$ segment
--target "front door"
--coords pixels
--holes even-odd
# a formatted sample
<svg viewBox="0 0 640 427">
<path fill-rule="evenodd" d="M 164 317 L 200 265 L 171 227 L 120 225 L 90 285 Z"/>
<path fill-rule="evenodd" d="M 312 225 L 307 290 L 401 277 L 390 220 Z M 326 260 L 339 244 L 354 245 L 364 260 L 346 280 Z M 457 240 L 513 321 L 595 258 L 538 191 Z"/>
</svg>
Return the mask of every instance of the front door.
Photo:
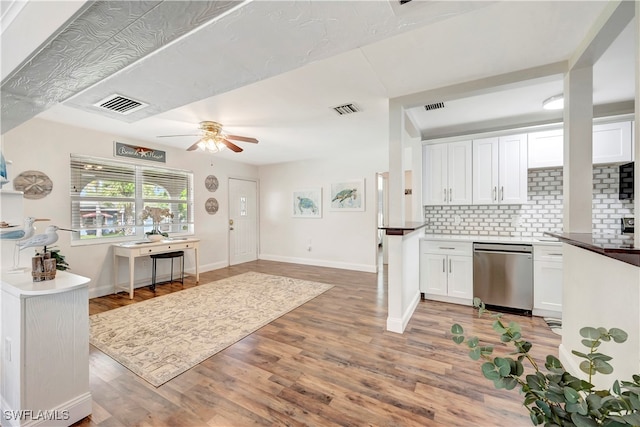
<svg viewBox="0 0 640 427">
<path fill-rule="evenodd" d="M 258 227 L 257 223 L 258 219 L 257 210 L 257 181 L 229 178 L 229 264 L 234 265 L 255 260 L 257 259 L 257 235 Z"/>
</svg>

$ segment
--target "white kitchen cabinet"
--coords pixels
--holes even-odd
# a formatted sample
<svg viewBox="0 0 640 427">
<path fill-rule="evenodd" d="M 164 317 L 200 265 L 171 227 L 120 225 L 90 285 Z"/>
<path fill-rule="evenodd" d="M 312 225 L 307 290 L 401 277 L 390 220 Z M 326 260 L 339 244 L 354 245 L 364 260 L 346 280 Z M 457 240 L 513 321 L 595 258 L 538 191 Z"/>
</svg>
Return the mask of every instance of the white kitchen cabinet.
<svg viewBox="0 0 640 427">
<path fill-rule="evenodd" d="M 563 276 L 562 253 L 562 247 L 559 245 L 534 245 L 534 305 L 533 314 L 539 316 L 554 317 L 561 318 L 562 312 Z"/>
<path fill-rule="evenodd" d="M 593 164 L 599 164 L 629 162 L 633 159 L 632 149 L 633 143 L 632 132 L 633 122 L 627 121 L 617 123 L 597 124 L 593 126 Z M 529 133 L 528 138 L 528 168 L 563 167 L 563 128 L 553 130 Z"/>
<path fill-rule="evenodd" d="M 561 167 L 563 164 L 563 129 L 556 129 L 554 130 L 535 132 L 528 134 L 528 168 L 538 168 Z"/>
<path fill-rule="evenodd" d="M 472 203 L 471 167 L 472 163 L 472 141 L 458 141 L 458 142 L 423 145 L 423 205 L 463 205 Z"/>
<path fill-rule="evenodd" d="M 626 162 L 632 161 L 632 132 L 631 121 L 625 122 L 593 125 L 593 164 L 600 164 Z"/>
<path fill-rule="evenodd" d="M 522 204 L 527 203 L 527 134 L 505 136 L 473 140 L 473 204 Z"/>
<path fill-rule="evenodd" d="M 426 299 L 466 304 L 471 304 L 473 297 L 473 280 L 472 243 L 443 241 L 428 241 L 422 240 L 420 246 L 421 250 L 420 263 L 420 291 Z"/>
</svg>

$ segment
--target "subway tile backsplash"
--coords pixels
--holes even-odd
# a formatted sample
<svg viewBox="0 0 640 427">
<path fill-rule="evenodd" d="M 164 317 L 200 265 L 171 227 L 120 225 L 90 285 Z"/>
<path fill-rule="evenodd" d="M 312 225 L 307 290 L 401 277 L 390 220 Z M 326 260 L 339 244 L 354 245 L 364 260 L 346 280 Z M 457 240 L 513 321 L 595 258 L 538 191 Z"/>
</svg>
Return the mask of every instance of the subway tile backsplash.
<svg viewBox="0 0 640 427">
<path fill-rule="evenodd" d="M 562 168 L 550 168 L 546 169 L 533 169 L 528 171 L 528 205 L 485 205 L 463 206 L 425 206 L 425 219 L 431 223 L 425 231 L 441 234 L 467 234 L 517 236 L 542 236 L 545 231 L 561 231 L 563 210 L 563 185 Z M 618 197 L 618 165 L 597 165 L 593 171 L 593 233 L 620 233 L 620 218 L 633 215 L 633 202 L 628 200 L 620 201 Z"/>
</svg>

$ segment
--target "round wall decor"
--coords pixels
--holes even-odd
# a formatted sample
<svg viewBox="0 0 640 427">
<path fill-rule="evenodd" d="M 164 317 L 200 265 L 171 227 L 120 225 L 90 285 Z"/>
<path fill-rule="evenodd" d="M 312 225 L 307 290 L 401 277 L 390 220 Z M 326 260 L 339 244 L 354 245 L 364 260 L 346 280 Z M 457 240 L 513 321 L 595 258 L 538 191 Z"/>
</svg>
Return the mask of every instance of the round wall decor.
<svg viewBox="0 0 640 427">
<path fill-rule="evenodd" d="M 29 170 L 21 173 L 13 179 L 13 184 L 15 191 L 21 191 L 26 199 L 41 199 L 48 195 L 52 190 L 53 184 L 50 178 L 42 172 L 33 170 Z"/>
<path fill-rule="evenodd" d="M 205 203 L 205 209 L 209 214 L 214 215 L 218 210 L 219 206 L 218 201 L 214 198 L 209 198 Z"/>
<path fill-rule="evenodd" d="M 205 181 L 205 185 L 208 191 L 213 192 L 214 192 L 218 189 L 219 183 L 217 177 L 213 175 L 210 175 L 206 177 Z"/>
</svg>

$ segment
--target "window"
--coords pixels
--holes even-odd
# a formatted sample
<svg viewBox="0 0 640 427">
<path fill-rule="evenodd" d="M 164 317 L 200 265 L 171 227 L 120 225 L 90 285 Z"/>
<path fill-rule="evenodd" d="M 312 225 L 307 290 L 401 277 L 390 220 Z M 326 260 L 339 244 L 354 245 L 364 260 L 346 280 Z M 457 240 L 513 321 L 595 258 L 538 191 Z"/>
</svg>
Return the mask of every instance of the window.
<svg viewBox="0 0 640 427">
<path fill-rule="evenodd" d="M 161 168 L 156 165 L 142 165 L 76 155 L 72 154 L 70 162 L 71 175 L 70 186 L 72 228 L 80 231 L 73 234 L 73 240 L 87 241 L 96 240 L 103 242 L 107 239 L 114 241 L 142 239 L 153 227 L 151 218 L 144 221 L 139 217 L 145 206 L 167 208 L 173 214 L 173 218 L 166 218 L 160 224 L 160 231 L 175 234 L 193 233 L 193 172 L 166 168 Z"/>
</svg>

